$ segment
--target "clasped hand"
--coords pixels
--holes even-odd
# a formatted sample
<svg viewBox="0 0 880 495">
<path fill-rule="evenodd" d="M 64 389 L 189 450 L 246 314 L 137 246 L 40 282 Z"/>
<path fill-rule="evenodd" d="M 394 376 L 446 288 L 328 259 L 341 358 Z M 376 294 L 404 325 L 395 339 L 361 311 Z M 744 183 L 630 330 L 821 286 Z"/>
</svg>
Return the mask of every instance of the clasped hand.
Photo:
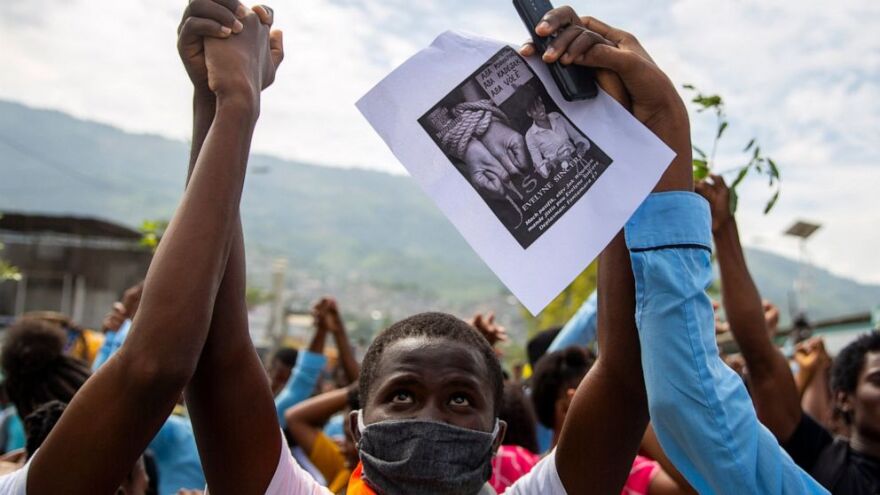
<svg viewBox="0 0 880 495">
<path fill-rule="evenodd" d="M 186 9 L 178 31 L 178 50 L 186 70 L 198 93 L 206 94 L 211 93 L 221 98 L 245 98 L 249 102 L 258 102 L 260 92 L 274 82 L 276 69 L 283 59 L 282 31 L 270 29 L 273 23 L 273 13 L 271 8 L 261 5 L 249 9 L 235 0 L 193 0 Z"/>
</svg>

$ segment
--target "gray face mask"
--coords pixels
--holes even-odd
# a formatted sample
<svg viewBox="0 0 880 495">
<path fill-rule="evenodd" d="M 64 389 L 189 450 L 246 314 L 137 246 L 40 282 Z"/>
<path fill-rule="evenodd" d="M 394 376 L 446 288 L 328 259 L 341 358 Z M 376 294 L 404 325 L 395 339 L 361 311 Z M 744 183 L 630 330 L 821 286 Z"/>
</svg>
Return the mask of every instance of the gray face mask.
<svg viewBox="0 0 880 495">
<path fill-rule="evenodd" d="M 361 436 L 358 446 L 364 477 L 370 486 L 382 495 L 470 495 L 477 494 L 491 477 L 491 461 L 494 454 L 493 445 L 499 430 L 499 423 L 496 418 L 494 431 L 489 433 L 472 430 L 438 422 L 418 420 L 387 420 L 364 426 L 362 411 L 358 411 L 358 425 Z"/>
</svg>

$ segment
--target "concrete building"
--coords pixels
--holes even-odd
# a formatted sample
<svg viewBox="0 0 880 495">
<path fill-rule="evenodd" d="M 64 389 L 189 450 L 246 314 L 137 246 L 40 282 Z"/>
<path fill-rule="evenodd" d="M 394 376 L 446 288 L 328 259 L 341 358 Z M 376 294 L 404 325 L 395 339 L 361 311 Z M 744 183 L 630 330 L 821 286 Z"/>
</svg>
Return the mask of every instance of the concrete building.
<svg viewBox="0 0 880 495">
<path fill-rule="evenodd" d="M 28 311 L 57 311 L 70 316 L 74 322 L 85 327 L 98 328 L 104 315 L 125 289 L 144 278 L 152 256 L 150 250 L 140 245 L 141 234 L 136 230 L 100 219 L 3 212 L 0 218 L 0 242 L 5 246 L 0 255 L 21 271 L 21 280 L 0 282 L 0 324 Z"/>
</svg>

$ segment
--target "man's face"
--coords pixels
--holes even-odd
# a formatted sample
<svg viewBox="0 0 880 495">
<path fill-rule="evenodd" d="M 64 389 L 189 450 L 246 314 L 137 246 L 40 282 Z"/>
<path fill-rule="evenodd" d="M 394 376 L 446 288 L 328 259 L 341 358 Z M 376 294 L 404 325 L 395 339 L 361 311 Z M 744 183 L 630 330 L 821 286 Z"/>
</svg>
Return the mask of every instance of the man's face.
<svg viewBox="0 0 880 495">
<path fill-rule="evenodd" d="M 491 387 L 488 367 L 481 353 L 462 343 L 443 339 L 430 339 L 423 337 L 414 337 L 396 341 L 384 350 L 368 401 L 364 406 L 364 423 L 368 425 L 380 421 L 398 419 L 415 419 L 447 423 L 456 426 L 486 432 L 493 430 L 495 420 L 494 409 L 494 395 Z"/>
<path fill-rule="evenodd" d="M 528 109 L 527 114 L 534 120 L 544 120 L 546 117 L 546 112 L 544 104 L 541 98 L 537 97 Z"/>
<path fill-rule="evenodd" d="M 860 434 L 875 441 L 880 441 L 880 352 L 870 352 L 865 355 L 864 364 L 859 376 L 855 392 L 846 399 L 852 402 L 853 422 L 855 429 Z"/>
</svg>

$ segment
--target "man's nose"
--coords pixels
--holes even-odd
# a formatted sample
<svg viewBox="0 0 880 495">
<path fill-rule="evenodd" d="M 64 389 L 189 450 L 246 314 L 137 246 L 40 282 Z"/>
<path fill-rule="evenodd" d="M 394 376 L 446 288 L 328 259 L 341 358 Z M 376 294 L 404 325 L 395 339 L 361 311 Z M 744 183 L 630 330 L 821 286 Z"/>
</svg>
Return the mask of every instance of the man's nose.
<svg viewBox="0 0 880 495">
<path fill-rule="evenodd" d="M 436 422 L 449 423 L 450 421 L 449 415 L 442 403 L 437 400 L 432 400 L 423 408 L 421 416 L 423 420 L 434 421 Z"/>
</svg>

